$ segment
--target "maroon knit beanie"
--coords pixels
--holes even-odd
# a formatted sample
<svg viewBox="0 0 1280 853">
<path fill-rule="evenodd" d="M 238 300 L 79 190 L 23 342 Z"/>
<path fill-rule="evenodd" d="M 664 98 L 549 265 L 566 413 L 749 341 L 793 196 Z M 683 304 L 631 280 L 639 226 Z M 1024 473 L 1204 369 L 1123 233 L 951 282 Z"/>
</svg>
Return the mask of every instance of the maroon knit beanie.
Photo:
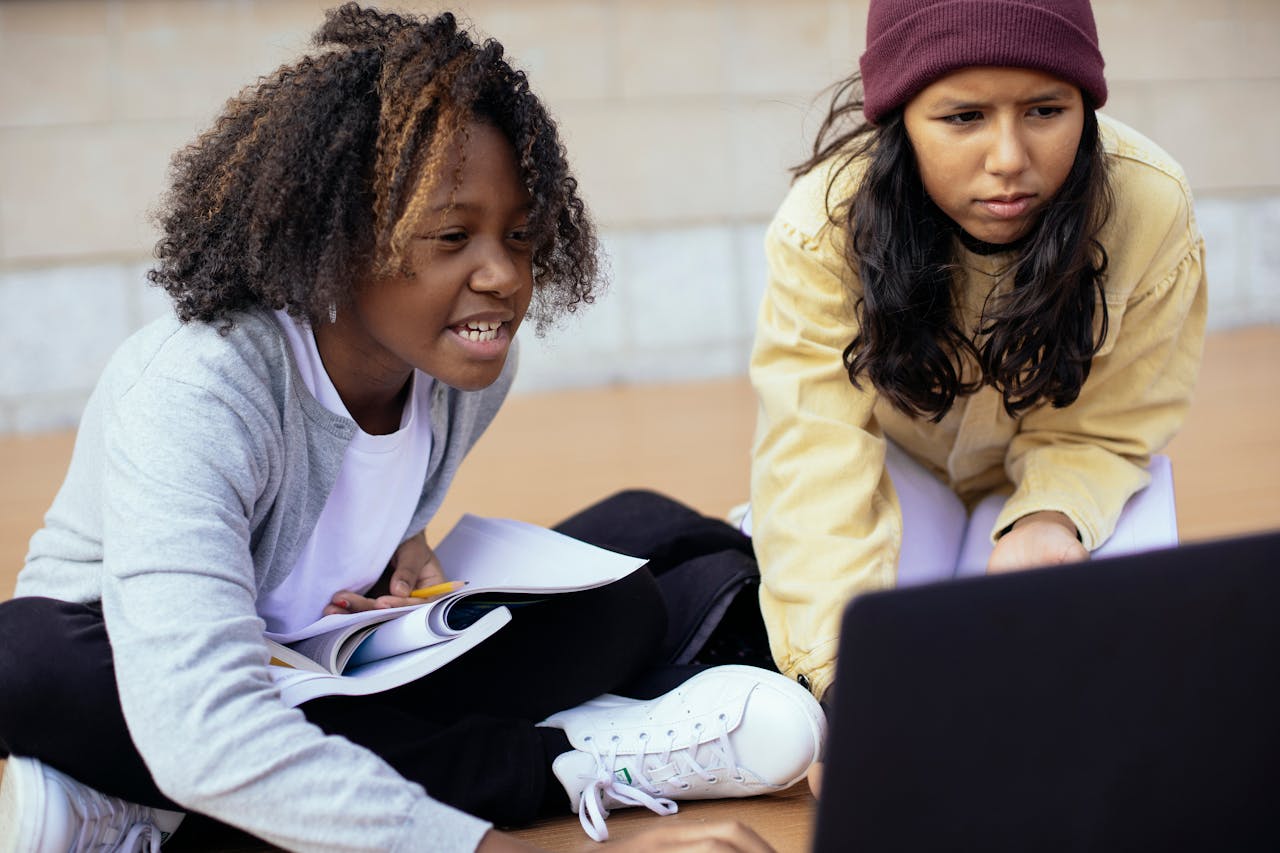
<svg viewBox="0 0 1280 853">
<path fill-rule="evenodd" d="M 970 66 L 1008 66 L 1041 70 L 1076 84 L 1096 108 L 1106 102 L 1107 91 L 1094 19 L 1089 0 L 871 0 L 867 28 L 867 48 L 860 61 L 864 94 L 864 115 L 873 124 L 937 79 L 954 70 Z"/>
</svg>

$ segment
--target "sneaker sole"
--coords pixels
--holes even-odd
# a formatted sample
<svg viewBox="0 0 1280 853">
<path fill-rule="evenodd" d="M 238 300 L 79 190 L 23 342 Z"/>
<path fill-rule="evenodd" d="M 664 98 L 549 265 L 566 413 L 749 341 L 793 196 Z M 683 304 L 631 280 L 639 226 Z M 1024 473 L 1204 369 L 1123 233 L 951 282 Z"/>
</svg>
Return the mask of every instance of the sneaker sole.
<svg viewBox="0 0 1280 853">
<path fill-rule="evenodd" d="M 5 762 L 3 779 L 0 783 L 0 826 L 5 828 L 4 837 L 0 837 L 0 853 L 34 853 L 41 849 L 41 826 L 35 824 L 36 817 L 44 814 L 44 786 L 37 781 L 40 772 L 37 762 L 28 758 L 11 755 Z"/>
</svg>

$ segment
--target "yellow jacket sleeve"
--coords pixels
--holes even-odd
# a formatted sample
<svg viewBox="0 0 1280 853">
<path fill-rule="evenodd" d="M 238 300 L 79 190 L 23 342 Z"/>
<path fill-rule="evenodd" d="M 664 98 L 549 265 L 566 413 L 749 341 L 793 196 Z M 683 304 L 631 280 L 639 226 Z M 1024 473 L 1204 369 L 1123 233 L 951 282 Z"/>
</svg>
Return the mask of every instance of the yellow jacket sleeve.
<svg viewBox="0 0 1280 853">
<path fill-rule="evenodd" d="M 1207 309 L 1203 242 L 1195 225 L 1190 198 L 1183 181 L 1171 181 L 1150 166 L 1121 160 L 1116 167 L 1117 218 L 1104 234 L 1111 261 L 1107 282 L 1108 334 L 1077 400 L 1063 409 L 1042 406 L 1023 416 L 1006 454 L 1006 473 L 1016 488 L 994 525 L 993 538 L 1022 516 L 1041 510 L 1057 510 L 1072 519 L 1086 548 L 1095 549 L 1110 536 L 1126 500 L 1149 482 L 1145 467 L 1150 455 L 1168 442 L 1184 421 L 1201 360 Z"/>
<path fill-rule="evenodd" d="M 894 586 L 901 529 L 901 516 L 884 465 L 885 444 L 871 414 L 875 396 L 869 382 L 860 391 L 852 387 L 842 363 L 842 353 L 855 334 L 852 307 L 847 300 L 838 253 L 819 250 L 812 231 L 788 219 L 785 207 L 765 237 L 770 276 L 758 323 L 750 373 L 761 405 L 753 457 L 751 490 L 754 544 L 762 575 L 760 598 L 775 660 L 783 674 L 803 680 L 819 698 L 831 683 L 842 608 L 857 592 Z"/>
<path fill-rule="evenodd" d="M 857 389 L 850 384 L 841 356 L 858 331 L 852 296 L 861 288 L 837 244 L 839 229 L 828 225 L 827 198 L 847 198 L 853 171 L 828 195 L 832 163 L 797 180 L 765 237 L 770 278 L 759 315 L 750 373 L 760 404 L 753 456 L 751 491 L 754 543 L 762 575 L 760 602 L 776 663 L 785 674 L 805 680 L 818 697 L 831 685 L 841 613 L 854 594 L 895 586 L 902 525 L 897 496 L 885 471 L 885 433 L 926 462 L 967 499 L 992 488 L 1012 488 L 993 534 L 1035 510 L 1058 510 L 1073 519 L 1087 548 L 1095 548 L 1111 534 L 1125 501 L 1146 483 L 1145 463 L 1172 437 L 1183 421 L 1200 363 L 1206 312 L 1203 242 L 1197 230 L 1185 177 L 1175 163 L 1149 140 L 1109 119 L 1103 122 L 1115 198 L 1114 212 L 1098 238 L 1108 254 L 1104 304 L 1110 326 L 1076 402 L 1059 410 L 1045 404 L 1015 420 L 1000 410 L 994 390 L 983 388 L 936 425 L 911 419 L 880 403 L 868 379 Z M 980 303 L 991 286 L 989 273 L 970 272 L 962 285 Z"/>
</svg>

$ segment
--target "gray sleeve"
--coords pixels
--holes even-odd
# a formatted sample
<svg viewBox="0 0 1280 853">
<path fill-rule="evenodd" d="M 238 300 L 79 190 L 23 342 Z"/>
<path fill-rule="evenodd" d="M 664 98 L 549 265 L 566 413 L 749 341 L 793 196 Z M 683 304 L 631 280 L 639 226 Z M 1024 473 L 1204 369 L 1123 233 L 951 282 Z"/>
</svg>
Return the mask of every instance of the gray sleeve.
<svg viewBox="0 0 1280 853">
<path fill-rule="evenodd" d="M 259 501 L 270 500 L 272 449 L 280 430 L 252 400 L 234 398 L 231 388 L 209 389 L 153 376 L 134 384 L 108 416 L 105 429 L 103 607 L 112 642 L 121 701 L 132 737 L 161 791 L 184 807 L 231 823 L 286 849 L 473 851 L 489 824 L 427 798 L 423 788 L 404 779 L 376 755 L 341 738 L 327 736 L 281 702 L 267 674 L 262 622 L 256 614 L 250 523 Z"/>
</svg>

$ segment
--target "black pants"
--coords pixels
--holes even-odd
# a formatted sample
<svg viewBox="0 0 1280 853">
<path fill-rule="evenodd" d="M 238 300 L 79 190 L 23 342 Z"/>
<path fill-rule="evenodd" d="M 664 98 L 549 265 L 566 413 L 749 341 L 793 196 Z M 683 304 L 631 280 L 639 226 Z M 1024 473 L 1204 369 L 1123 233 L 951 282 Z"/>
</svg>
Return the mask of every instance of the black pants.
<svg viewBox="0 0 1280 853">
<path fill-rule="evenodd" d="M 715 554 L 736 566 L 740 550 L 720 548 L 733 529 L 652 493 L 626 492 L 602 502 L 560 525 L 570 535 L 652 560 L 660 580 L 645 568 L 607 587 L 559 596 L 515 611 L 513 621 L 464 657 L 412 684 L 371 696 L 317 698 L 300 707 L 311 723 L 370 749 L 437 799 L 501 825 L 519 825 L 545 813 L 563 813 L 568 803 L 550 771 L 550 760 L 570 748 L 562 731 L 533 725 L 548 716 L 607 691 L 642 697 L 656 696 L 680 683 L 707 662 L 672 663 L 674 644 L 691 633 L 686 625 L 670 625 L 663 591 L 682 570 L 702 574 Z M 99 607 L 26 597 L 0 603 L 0 753 L 32 756 L 103 792 L 142 804 L 182 810 L 159 792 L 128 734 L 116 689 L 111 649 Z"/>
</svg>

